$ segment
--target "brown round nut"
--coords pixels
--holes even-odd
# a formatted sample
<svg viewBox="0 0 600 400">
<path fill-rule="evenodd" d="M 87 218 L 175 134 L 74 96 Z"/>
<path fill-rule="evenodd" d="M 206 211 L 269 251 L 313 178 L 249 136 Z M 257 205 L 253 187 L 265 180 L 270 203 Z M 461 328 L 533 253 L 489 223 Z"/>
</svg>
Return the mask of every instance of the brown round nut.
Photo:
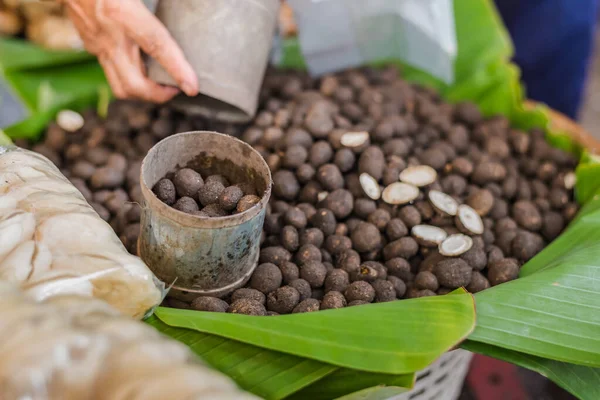
<svg viewBox="0 0 600 400">
<path fill-rule="evenodd" d="M 247 315 L 260 316 L 266 316 L 267 312 L 264 306 L 260 303 L 253 300 L 247 299 L 240 299 L 230 305 L 227 311 L 229 313 L 243 314 Z"/>
<path fill-rule="evenodd" d="M 542 218 L 540 213 L 534 204 L 530 201 L 520 200 L 513 205 L 512 212 L 514 220 L 520 225 L 526 229 L 533 231 L 539 230 L 542 226 Z"/>
<path fill-rule="evenodd" d="M 74 164 L 74 165 L 71 169 L 71 175 L 85 180 L 89 179 L 93 175 L 97 168 L 92 164 L 84 160 L 80 160 Z"/>
<path fill-rule="evenodd" d="M 499 137 L 490 137 L 487 141 L 485 145 L 485 151 L 492 157 L 501 160 L 507 158 L 510 154 L 510 149 L 508 145 L 504 139 Z"/>
<path fill-rule="evenodd" d="M 344 236 L 348 236 L 349 232 L 349 229 L 346 223 L 338 223 L 336 226 L 335 234 L 338 235 Z"/>
<path fill-rule="evenodd" d="M 351 232 L 351 238 L 354 249 L 359 252 L 367 252 L 379 249 L 382 244 L 382 238 L 379 229 L 374 225 L 370 223 L 366 222 L 362 222 Z"/>
<path fill-rule="evenodd" d="M 283 217 L 283 221 L 288 225 L 292 226 L 298 229 L 302 229 L 306 226 L 307 222 L 306 214 L 300 209 L 296 207 L 290 207 L 285 213 Z"/>
<path fill-rule="evenodd" d="M 446 164 L 448 160 L 446 155 L 442 149 L 434 147 L 426 150 L 419 156 L 419 159 L 422 164 L 428 165 L 438 171 L 442 170 Z"/>
<path fill-rule="evenodd" d="M 411 266 L 407 260 L 397 257 L 399 258 L 393 258 L 387 261 L 386 261 L 385 265 L 387 269 L 388 274 L 399 278 L 406 282 L 412 281 L 413 277 Z"/>
<path fill-rule="evenodd" d="M 450 174 L 443 178 L 441 182 L 443 192 L 450 195 L 455 196 L 462 196 L 466 190 L 467 186 L 467 180 L 463 177 L 459 175 L 455 174 Z"/>
<path fill-rule="evenodd" d="M 334 122 L 331 116 L 331 106 L 329 102 L 323 101 L 317 101 L 309 108 L 304 121 L 305 126 L 312 134 L 316 138 L 325 138 L 334 128 Z"/>
<path fill-rule="evenodd" d="M 363 301 L 369 303 L 373 301 L 375 297 L 375 291 L 373 287 L 368 282 L 364 281 L 358 281 L 351 283 L 345 291 L 344 294 L 345 297 L 348 302 L 352 302 L 358 300 Z"/>
<path fill-rule="evenodd" d="M 324 295 L 325 294 L 323 289 L 321 288 L 315 288 L 311 290 L 311 297 L 320 301 L 323 299 Z"/>
<path fill-rule="evenodd" d="M 223 175 L 215 174 L 207 177 L 204 183 L 219 182 L 223 187 L 227 187 L 231 185 L 230 184 L 227 178 L 226 179 Z"/>
<path fill-rule="evenodd" d="M 516 279 L 519 274 L 519 265 L 516 259 L 510 258 L 506 258 L 492 263 L 491 262 L 488 268 L 488 275 L 489 283 L 493 286 Z"/>
<path fill-rule="evenodd" d="M 258 290 L 265 294 L 269 293 L 274 290 L 280 287 L 282 282 L 282 275 L 280 270 L 275 264 L 269 263 L 265 263 L 257 266 L 250 280 L 250 286 L 254 289 Z"/>
<path fill-rule="evenodd" d="M 330 193 L 327 197 L 322 203 L 324 208 L 331 210 L 337 219 L 341 220 L 349 216 L 353 209 L 354 205 L 354 201 L 352 195 L 348 190 L 342 189 L 337 189 Z"/>
<path fill-rule="evenodd" d="M 393 285 L 396 294 L 396 298 L 401 298 L 405 295 L 406 291 L 406 286 L 405 282 L 401 279 L 395 276 L 388 276 L 387 280 Z"/>
<path fill-rule="evenodd" d="M 183 168 L 175 173 L 173 180 L 177 193 L 178 197 L 195 197 L 199 189 L 203 186 L 204 182 L 200 174 L 193 170 L 189 168 Z M 211 203 L 207 203 L 206 205 Z"/>
<path fill-rule="evenodd" d="M 309 164 L 302 164 L 296 171 L 296 175 L 299 182 L 304 184 L 310 181 L 315 177 L 316 171 L 314 167 Z"/>
<path fill-rule="evenodd" d="M 191 302 L 191 308 L 198 311 L 217 312 L 226 312 L 229 306 L 226 302 L 218 298 L 214 297 L 198 297 Z"/>
<path fill-rule="evenodd" d="M 413 226 L 421 224 L 422 220 L 421 215 L 416 207 L 408 205 L 409 206 L 405 206 L 398 210 L 397 216 L 402 220 L 408 229 L 411 229 Z"/>
<path fill-rule="evenodd" d="M 490 191 L 486 189 L 481 189 L 469 195 L 466 201 L 466 204 L 473 208 L 480 216 L 486 216 L 490 211 L 494 205 L 494 197 Z"/>
<path fill-rule="evenodd" d="M 457 157 L 452 161 L 451 166 L 451 171 L 460 175 L 464 177 L 469 177 L 472 173 L 474 169 L 473 163 L 468 159 L 464 157 Z"/>
<path fill-rule="evenodd" d="M 308 159 L 309 164 L 316 168 L 317 168 L 329 162 L 333 156 L 333 149 L 329 143 L 325 141 L 316 141 L 311 147 L 309 153 Z"/>
<path fill-rule="evenodd" d="M 293 309 L 292 313 L 297 313 L 312 312 L 319 311 L 320 307 L 320 301 L 316 299 L 310 298 L 306 298 L 306 299 L 302 301 Z"/>
<path fill-rule="evenodd" d="M 243 191 L 237 186 L 229 186 L 222 191 L 219 197 L 218 202 L 220 206 L 223 210 L 230 211 L 236 208 L 239 201 L 243 196 Z"/>
<path fill-rule="evenodd" d="M 340 292 L 344 292 L 350 283 L 348 274 L 345 270 L 337 268 L 332 270 L 328 273 L 324 282 L 324 286 L 325 292 L 336 291 Z"/>
<path fill-rule="evenodd" d="M 324 234 L 320 229 L 316 228 L 308 228 L 300 233 L 300 237 L 299 242 L 300 246 L 304 246 L 308 244 L 311 244 L 319 248 L 323 245 L 324 239 Z"/>
<path fill-rule="evenodd" d="M 321 208 L 310 218 L 310 222 L 312 226 L 322 231 L 324 235 L 330 235 L 334 233 L 337 222 L 335 216 L 331 210 L 325 208 Z"/>
<path fill-rule="evenodd" d="M 300 301 L 304 301 L 306 299 L 310 298 L 312 289 L 310 285 L 306 280 L 302 279 L 297 279 L 290 282 L 289 285 L 290 286 L 294 287 L 299 292 L 300 296 Z"/>
<path fill-rule="evenodd" d="M 380 208 L 369 214 L 368 218 L 368 222 L 376 226 L 380 231 L 384 231 L 386 229 L 387 225 L 391 219 L 391 215 L 387 210 Z"/>
<path fill-rule="evenodd" d="M 288 147 L 281 161 L 284 168 L 294 169 L 298 168 L 304 164 L 308 157 L 308 152 L 306 148 L 300 145 L 294 145 L 289 147 Z"/>
<path fill-rule="evenodd" d="M 259 263 L 269 263 L 279 265 L 284 262 L 290 261 L 292 256 L 291 253 L 284 248 L 279 246 L 273 246 L 269 247 L 263 247 L 260 252 Z"/>
<path fill-rule="evenodd" d="M 344 173 L 349 171 L 353 168 L 356 161 L 355 155 L 353 151 L 347 148 L 343 148 L 338 150 L 335 154 L 334 159 L 334 164 L 338 167 L 340 171 Z"/>
<path fill-rule="evenodd" d="M 324 296 L 321 302 L 320 308 L 321 310 L 334 309 L 343 308 L 347 306 L 346 300 L 344 296 L 341 292 L 337 291 L 328 291 Z"/>
<path fill-rule="evenodd" d="M 113 169 L 109 167 L 99 167 L 93 174 L 90 179 L 90 186 L 94 189 L 111 189 L 116 188 L 122 185 L 124 181 L 125 177 L 123 172 Z"/>
<path fill-rule="evenodd" d="M 286 314 L 291 313 L 294 308 L 298 305 L 300 297 L 298 290 L 293 287 L 289 286 L 284 286 L 277 289 L 270 293 L 267 297 L 267 309 L 281 314 Z"/>
<path fill-rule="evenodd" d="M 503 180 L 506 176 L 506 168 L 502 163 L 490 161 L 485 161 L 477 164 L 474 169 L 473 173 L 471 177 L 472 181 L 478 184 L 482 185 L 489 182 L 498 182 Z"/>
<path fill-rule="evenodd" d="M 411 237 L 407 236 L 401 238 L 386 245 L 383 250 L 383 256 L 386 261 L 397 257 L 408 259 L 416 255 L 419 250 L 419 246 L 415 239 Z"/>
<path fill-rule="evenodd" d="M 501 198 L 495 198 L 494 200 L 494 204 L 488 215 L 490 217 L 495 220 L 498 220 L 507 216 L 508 216 L 508 205 L 507 201 Z"/>
<path fill-rule="evenodd" d="M 359 268 L 350 274 L 351 281 L 357 281 L 361 280 L 365 281 L 372 282 L 379 278 L 379 272 L 381 269 L 377 267 L 378 262 L 372 261 L 365 261 Z"/>
<path fill-rule="evenodd" d="M 309 260 L 300 266 L 300 277 L 305 280 L 310 284 L 311 288 L 319 288 L 323 286 L 327 273 L 327 269 L 321 262 L 313 260 Z"/>
<path fill-rule="evenodd" d="M 233 303 L 239 300 L 243 299 L 247 299 L 252 300 L 264 305 L 266 301 L 265 295 L 261 292 L 255 289 L 249 288 L 239 288 L 232 293 L 231 298 L 231 302 Z"/>
<path fill-rule="evenodd" d="M 416 275 L 414 283 L 417 288 L 422 290 L 427 289 L 432 291 L 436 291 L 439 287 L 439 284 L 436 276 L 432 272 L 426 271 L 421 271 Z"/>
<path fill-rule="evenodd" d="M 345 270 L 349 274 L 354 273 L 360 266 L 361 258 L 359 254 L 354 250 L 350 249 L 343 252 L 338 256 L 336 258 L 336 266 L 341 269 Z"/>
<path fill-rule="evenodd" d="M 254 195 L 246 195 L 241 198 L 237 204 L 236 209 L 236 213 L 241 213 L 246 211 L 254 206 L 259 203 L 261 199 L 258 196 Z"/>
<path fill-rule="evenodd" d="M 299 268 L 294 263 L 285 261 L 287 262 L 283 262 L 279 265 L 282 275 L 282 280 L 284 284 L 288 284 L 293 281 L 299 278 Z"/>
<path fill-rule="evenodd" d="M 346 236 L 336 235 L 335 234 L 327 237 L 324 244 L 325 248 L 330 255 L 335 256 L 345 251 L 352 248 L 352 244 L 351 239 Z"/>
<path fill-rule="evenodd" d="M 474 269 L 480 271 L 484 269 L 487 265 L 488 261 L 486 252 L 482 247 L 478 246 L 474 246 L 466 252 L 459 257 L 465 261 Z"/>
<path fill-rule="evenodd" d="M 176 190 L 174 185 L 172 181 L 168 179 L 164 178 L 157 182 L 154 186 L 152 190 L 156 195 L 159 200 L 168 205 L 173 205 L 176 200 Z"/>
<path fill-rule="evenodd" d="M 173 206 L 173 208 L 179 211 L 186 213 L 191 214 L 197 211 L 199 211 L 199 207 L 195 200 L 193 198 L 189 197 L 181 197 Z"/>
<path fill-rule="evenodd" d="M 197 194 L 199 201 L 203 206 L 207 206 L 218 202 L 220 197 L 222 193 L 225 189 L 225 186 L 221 182 L 217 180 L 207 181 L 197 190 Z"/>
<path fill-rule="evenodd" d="M 541 236 L 535 233 L 524 231 L 519 231 L 512 241 L 512 255 L 516 258 L 524 262 L 525 262 L 532 258 L 544 248 L 544 242 Z"/>
<path fill-rule="evenodd" d="M 387 280 L 378 279 L 371 284 L 375 291 L 375 302 L 385 302 L 392 301 L 396 300 L 396 290 L 393 283 Z"/>
<path fill-rule="evenodd" d="M 94 148 L 90 149 L 85 152 L 85 159 L 96 166 L 100 166 L 106 164 L 107 160 L 110 155 L 110 150 L 103 146 L 99 146 Z"/>
<path fill-rule="evenodd" d="M 298 265 L 302 265 L 307 262 L 312 261 L 316 261 L 320 262 L 324 260 L 322 260 L 322 254 L 321 250 L 317 247 L 311 244 L 307 244 L 300 247 L 295 256 L 295 259 Z"/>
<path fill-rule="evenodd" d="M 294 200 L 300 191 L 300 187 L 295 175 L 291 171 L 285 170 L 279 170 L 273 174 L 273 194 L 279 198 L 286 200 Z"/>
<path fill-rule="evenodd" d="M 556 238 L 562 231 L 564 229 L 565 223 L 563 216 L 559 212 L 549 211 L 543 214 L 543 223 L 541 231 L 544 237 L 548 240 L 552 240 Z"/>
<path fill-rule="evenodd" d="M 402 220 L 397 218 L 394 218 L 389 221 L 386 226 L 386 234 L 389 241 L 394 241 L 408 235 L 408 229 Z"/>
<path fill-rule="evenodd" d="M 569 197 L 568 193 L 564 190 L 559 188 L 552 188 L 549 195 L 549 199 L 552 207 L 559 210 L 564 208 L 569 202 Z"/>
<path fill-rule="evenodd" d="M 281 234 L 281 242 L 283 247 L 290 252 L 294 252 L 298 250 L 299 246 L 299 234 L 297 229 L 291 225 L 287 225 L 282 229 Z"/>
<path fill-rule="evenodd" d="M 359 174 L 364 173 L 368 174 L 378 181 L 382 178 L 385 165 L 385 157 L 383 152 L 379 146 L 370 146 L 362 152 L 359 158 L 358 165 L 358 170 Z"/>
<path fill-rule="evenodd" d="M 365 219 L 373 212 L 377 209 L 377 203 L 371 199 L 363 198 L 357 198 L 354 203 L 354 213 L 360 218 Z"/>
<path fill-rule="evenodd" d="M 466 102 L 461 102 L 456 105 L 454 109 L 454 118 L 460 121 L 472 126 L 480 122 L 483 118 L 483 117 L 478 107 L 474 103 Z"/>
<path fill-rule="evenodd" d="M 486 289 L 490 287 L 490 283 L 486 277 L 478 271 L 474 271 L 472 274 L 471 283 L 465 288 L 472 293 L 476 293 Z"/>
<path fill-rule="evenodd" d="M 443 286 L 454 289 L 458 288 L 462 286 L 466 286 L 470 283 L 472 274 L 472 269 L 463 259 L 447 259 L 440 262 L 434 267 L 432 272 L 437 278 L 439 283 Z"/>
<path fill-rule="evenodd" d="M 333 191 L 344 187 L 344 178 L 338 167 L 334 164 L 324 164 L 318 168 L 317 172 L 316 177 L 318 181 L 323 187 L 325 189 L 329 191 Z"/>
</svg>

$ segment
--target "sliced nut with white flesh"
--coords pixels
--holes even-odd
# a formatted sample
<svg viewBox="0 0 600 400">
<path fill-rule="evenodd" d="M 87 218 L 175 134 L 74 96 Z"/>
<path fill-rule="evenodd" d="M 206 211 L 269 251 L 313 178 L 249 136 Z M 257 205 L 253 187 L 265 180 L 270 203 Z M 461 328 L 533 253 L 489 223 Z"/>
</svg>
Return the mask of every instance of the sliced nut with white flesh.
<svg viewBox="0 0 600 400">
<path fill-rule="evenodd" d="M 70 110 L 62 110 L 57 114 L 56 121 L 59 126 L 64 130 L 68 132 L 74 132 L 82 128 L 84 124 L 84 118 L 78 113 L 74 111 Z"/>
<path fill-rule="evenodd" d="M 478 213 L 471 207 L 465 204 L 459 206 L 456 218 L 456 224 L 457 228 L 463 232 L 469 234 L 479 235 L 483 233 L 484 229 L 484 225 L 482 220 Z"/>
<path fill-rule="evenodd" d="M 412 185 L 400 182 L 396 182 L 389 185 L 383 190 L 382 194 L 382 198 L 387 204 L 397 205 L 409 203 L 416 199 L 419 195 L 420 191 L 417 187 Z"/>
<path fill-rule="evenodd" d="M 471 237 L 463 234 L 454 234 L 447 237 L 439 246 L 439 253 L 444 256 L 449 256 L 453 257 L 458 256 L 470 250 L 473 245 L 473 241 Z"/>
<path fill-rule="evenodd" d="M 432 205 L 437 211 L 443 215 L 448 215 L 453 216 L 457 214 L 458 208 L 458 202 L 452 197 L 442 192 L 435 190 L 429 190 L 428 197 Z"/>
<path fill-rule="evenodd" d="M 381 196 L 381 189 L 377 181 L 373 177 L 366 173 L 362 173 L 359 177 L 359 181 L 363 190 L 367 196 L 373 200 L 378 200 Z"/>
<path fill-rule="evenodd" d="M 436 181 L 437 176 L 437 172 L 432 167 L 425 165 L 414 166 L 408 167 L 401 172 L 399 176 L 399 180 L 406 183 L 419 187 L 427 186 L 431 184 Z"/>
<path fill-rule="evenodd" d="M 369 139 L 369 133 L 365 131 L 359 132 L 348 132 L 342 135 L 340 141 L 341 144 L 346 147 L 353 148 L 360 147 L 366 144 Z"/>
<path fill-rule="evenodd" d="M 443 229 L 435 226 L 424 224 L 420 224 L 422 225 L 417 225 L 412 228 L 411 232 L 416 241 L 423 246 L 429 247 L 433 247 L 437 246 L 445 240 L 447 236 L 447 232 Z"/>
</svg>

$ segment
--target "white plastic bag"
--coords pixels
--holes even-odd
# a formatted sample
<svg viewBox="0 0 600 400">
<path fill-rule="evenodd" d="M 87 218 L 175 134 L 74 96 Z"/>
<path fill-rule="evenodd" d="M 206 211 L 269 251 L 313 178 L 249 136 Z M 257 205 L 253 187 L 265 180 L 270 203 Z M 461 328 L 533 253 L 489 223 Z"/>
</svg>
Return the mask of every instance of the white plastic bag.
<svg viewBox="0 0 600 400">
<path fill-rule="evenodd" d="M 359 66 L 372 61 L 399 59 L 428 72 L 448 83 L 452 82 L 454 75 L 453 63 L 457 53 L 457 47 L 452 0 L 287 0 L 293 10 L 298 29 L 298 36 L 303 54 L 309 70 L 313 75 L 320 75 L 351 67 Z"/>
<path fill-rule="evenodd" d="M 161 301 L 164 287 L 140 259 L 128 253 L 110 226 L 100 218 L 77 190 L 48 159 L 36 153 L 14 147 L 0 147 L 0 280 L 10 282 L 18 286 L 34 299 L 41 300 L 57 295 L 74 294 L 97 297 L 107 302 L 120 311 L 135 318 L 141 318 Z"/>
<path fill-rule="evenodd" d="M 101 400 L 230 399 L 249 400 L 257 398 L 239 390 L 229 378 L 200 363 L 184 345 L 164 337 L 151 327 L 122 315 L 105 303 L 95 299 L 77 296 L 56 296 L 38 304 L 22 294 L 17 288 L 5 282 L 0 282 L 0 400 L 30 399 L 41 400 Z"/>
</svg>

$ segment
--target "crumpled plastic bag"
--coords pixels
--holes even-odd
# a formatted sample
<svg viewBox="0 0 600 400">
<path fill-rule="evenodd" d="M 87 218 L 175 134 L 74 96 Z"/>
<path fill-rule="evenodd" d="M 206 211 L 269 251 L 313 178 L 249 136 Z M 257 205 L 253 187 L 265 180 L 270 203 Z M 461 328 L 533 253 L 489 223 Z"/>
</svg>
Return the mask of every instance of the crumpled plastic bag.
<svg viewBox="0 0 600 400">
<path fill-rule="evenodd" d="M 122 315 L 104 302 L 94 299 L 72 295 L 51 297 L 39 304 L 24 296 L 19 289 L 5 282 L 0 282 L 0 399 L 71 400 L 153 400 L 176 399 L 249 400 L 258 398 L 239 390 L 229 378 L 203 364 L 182 344 L 164 337 L 151 327 Z"/>
<path fill-rule="evenodd" d="M 135 318 L 142 318 L 163 299 L 164 286 L 140 259 L 128 253 L 110 226 L 100 218 L 79 192 L 48 159 L 39 154 L 14 147 L 0 147 L 0 280 L 18 285 L 28 295 L 36 300 L 43 300 L 56 295 L 75 294 L 100 298 L 122 312 Z"/>
<path fill-rule="evenodd" d="M 452 0 L 287 0 L 294 12 L 300 46 L 309 71 L 312 75 L 316 76 L 381 60 L 398 59 L 428 72 L 450 84 L 454 78 L 454 62 L 457 52 L 457 47 Z"/>
</svg>

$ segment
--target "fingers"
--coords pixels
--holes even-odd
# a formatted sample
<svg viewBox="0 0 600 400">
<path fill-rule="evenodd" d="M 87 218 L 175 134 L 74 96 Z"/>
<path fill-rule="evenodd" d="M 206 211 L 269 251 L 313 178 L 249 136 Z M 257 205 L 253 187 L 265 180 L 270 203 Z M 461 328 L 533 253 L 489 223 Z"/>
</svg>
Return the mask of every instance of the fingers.
<svg viewBox="0 0 600 400">
<path fill-rule="evenodd" d="M 124 96 L 157 103 L 163 103 L 171 99 L 180 92 L 177 88 L 164 86 L 158 84 L 148 79 L 145 75 L 139 52 L 137 57 L 128 56 L 129 52 L 125 49 L 119 49 L 119 51 L 115 51 L 110 62 L 111 66 L 107 69 L 114 71 L 116 78 L 114 80 L 120 84 L 120 91 Z M 137 47 L 132 44 L 131 47 Z M 117 93 L 114 94 L 118 97 Z"/>
<path fill-rule="evenodd" d="M 196 75 L 186 59 L 181 49 L 164 26 L 140 1 L 112 2 L 106 1 L 104 10 L 107 18 L 121 25 L 129 36 L 150 56 L 160 63 L 175 80 L 180 88 L 189 96 L 194 96 L 198 94 L 198 83 Z"/>
<path fill-rule="evenodd" d="M 126 98 L 127 96 L 124 90 L 118 75 L 115 70 L 111 62 L 107 60 L 103 57 L 97 57 L 104 71 L 109 84 L 115 97 L 122 99 Z"/>
</svg>

